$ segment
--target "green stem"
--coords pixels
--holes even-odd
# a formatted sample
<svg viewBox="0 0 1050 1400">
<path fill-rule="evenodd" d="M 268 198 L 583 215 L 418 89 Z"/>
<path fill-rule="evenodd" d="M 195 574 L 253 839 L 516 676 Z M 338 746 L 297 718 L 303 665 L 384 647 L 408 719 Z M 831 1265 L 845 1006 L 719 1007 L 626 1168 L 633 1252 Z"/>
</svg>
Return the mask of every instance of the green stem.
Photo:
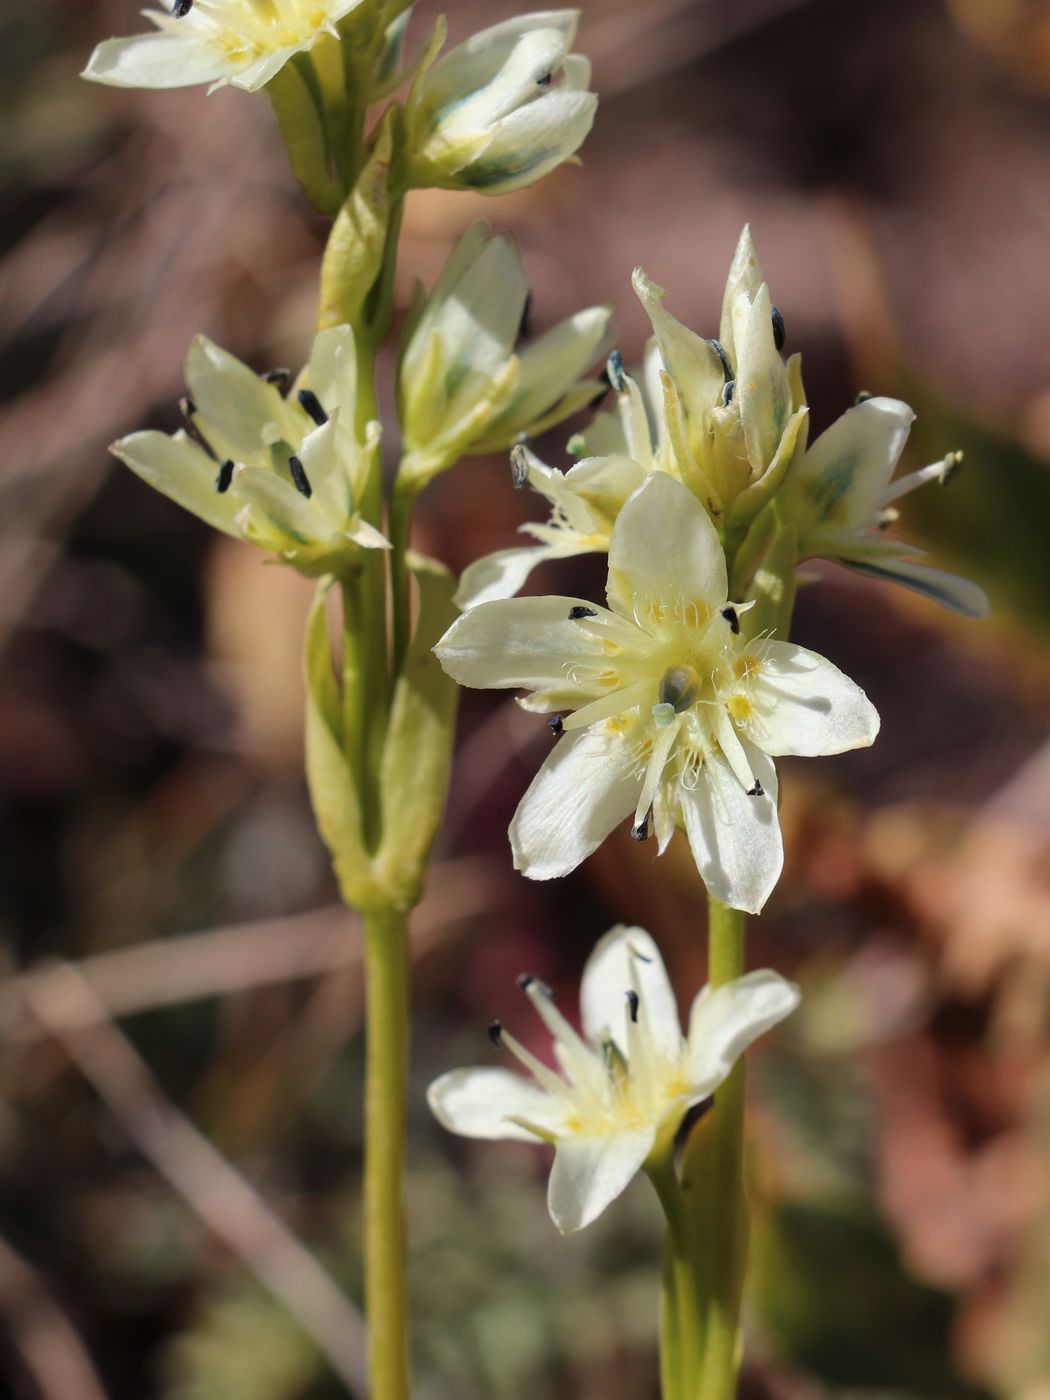
<svg viewBox="0 0 1050 1400">
<path fill-rule="evenodd" d="M 366 988 L 366 1053 L 364 1201 L 366 1307 L 369 1321 L 371 1400 L 409 1400 L 408 1318 L 403 1180 L 405 1161 L 405 1110 L 407 1081 L 409 960 L 406 913 L 388 910 L 364 912 Z"/>
<path fill-rule="evenodd" d="M 698 1280 L 684 1216 L 684 1200 L 673 1162 L 673 1152 L 669 1150 L 664 1160 L 646 1167 L 660 1200 L 668 1223 L 662 1248 L 662 1273 L 660 1339 L 661 1400 L 689 1400 L 700 1365 L 701 1339 L 699 1329 L 701 1310 L 697 1287 Z"/>
<path fill-rule="evenodd" d="M 391 543 L 392 647 L 392 677 L 397 678 L 410 638 L 410 589 L 406 558 L 411 536 L 411 521 L 416 492 L 405 483 L 405 479 L 400 473 L 396 479 L 391 501 L 389 523 L 389 538 Z"/>
<path fill-rule="evenodd" d="M 689 1203 L 687 1226 L 700 1292 L 703 1345 L 697 1384 L 687 1394 L 686 1400 L 732 1400 L 737 1388 L 740 1312 L 746 1260 L 747 1222 L 743 1183 L 743 1138 L 745 1095 L 744 1066 L 740 1062 L 719 1089 L 708 1122 L 700 1124 L 687 1145 L 683 1171 L 683 1190 Z M 709 897 L 709 983 L 714 988 L 741 976 L 745 960 L 746 916 Z"/>
</svg>

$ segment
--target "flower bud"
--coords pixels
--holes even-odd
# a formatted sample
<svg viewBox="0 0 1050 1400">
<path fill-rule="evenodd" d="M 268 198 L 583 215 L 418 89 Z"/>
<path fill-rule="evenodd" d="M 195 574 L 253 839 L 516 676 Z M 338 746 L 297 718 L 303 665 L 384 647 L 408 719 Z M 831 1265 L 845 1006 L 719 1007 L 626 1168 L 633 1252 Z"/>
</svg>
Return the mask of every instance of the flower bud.
<svg viewBox="0 0 1050 1400">
<path fill-rule="evenodd" d="M 602 389 L 599 380 L 581 377 L 588 366 L 605 353 L 611 338 L 608 307 L 593 307 L 578 313 L 516 352 L 529 290 L 517 250 L 508 235 L 493 237 L 485 223 L 472 224 L 451 256 L 429 299 L 409 327 L 399 373 L 399 399 L 406 452 L 402 475 L 416 490 L 463 455 L 501 450 L 523 435 L 544 431 L 584 406 Z"/>
<path fill-rule="evenodd" d="M 527 186 L 572 157 L 592 127 L 598 98 L 587 90 L 591 64 L 582 56 L 570 53 L 579 17 L 576 10 L 532 13 L 485 29 L 429 66 L 424 60 L 409 102 L 410 157 L 408 178 L 410 186 L 476 190 L 499 195 Z M 432 51 L 436 50 L 444 36 L 439 28 Z"/>
</svg>

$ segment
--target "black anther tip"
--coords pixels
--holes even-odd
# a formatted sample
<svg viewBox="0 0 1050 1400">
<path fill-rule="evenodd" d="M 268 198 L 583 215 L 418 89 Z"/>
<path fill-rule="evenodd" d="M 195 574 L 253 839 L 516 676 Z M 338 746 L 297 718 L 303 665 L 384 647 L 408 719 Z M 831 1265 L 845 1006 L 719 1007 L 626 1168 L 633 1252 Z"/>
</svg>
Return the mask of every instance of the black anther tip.
<svg viewBox="0 0 1050 1400">
<path fill-rule="evenodd" d="M 753 787 L 747 790 L 747 795 L 751 797 L 761 797 L 765 795 L 764 790 L 759 780 L 757 778 Z"/>
<path fill-rule="evenodd" d="M 640 1003 L 639 993 L 631 988 L 626 994 L 630 1018 L 633 1023 L 637 1023 Z"/>
<path fill-rule="evenodd" d="M 733 378 L 733 371 L 730 365 L 727 353 L 723 345 L 718 339 L 712 338 L 708 342 L 718 355 L 721 361 L 725 380 L 728 381 Z"/>
<path fill-rule="evenodd" d="M 233 459 L 227 459 L 221 465 L 218 472 L 215 483 L 215 489 L 218 494 L 223 494 L 229 489 L 232 479 L 235 465 Z"/>
<path fill-rule="evenodd" d="M 721 616 L 728 622 L 731 632 L 735 635 L 739 635 L 741 630 L 740 625 L 739 618 L 735 608 L 730 605 L 721 610 Z"/>
<path fill-rule="evenodd" d="M 642 842 L 646 841 L 649 835 L 649 815 L 647 814 L 641 821 L 631 827 L 630 834 L 632 839 L 638 842 Z"/>
<path fill-rule="evenodd" d="M 547 72 L 539 77 L 537 80 L 537 86 L 542 87 L 548 87 L 552 83 L 552 72 Z"/>
<path fill-rule="evenodd" d="M 172 12 L 175 18 L 179 19 L 183 18 L 189 13 L 192 8 L 193 0 L 174 0 Z"/>
<path fill-rule="evenodd" d="M 493 1020 L 489 1025 L 487 1029 L 488 1037 L 496 1049 L 503 1049 L 502 1030 L 502 1026 L 500 1020 Z"/>
<path fill-rule="evenodd" d="M 323 426 L 328 420 L 328 415 L 316 395 L 310 389 L 300 389 L 297 395 L 300 405 L 317 426 Z"/>
<path fill-rule="evenodd" d="M 552 733 L 556 737 L 560 737 L 564 731 L 564 725 L 562 716 L 558 715 L 553 715 L 548 718 L 546 722 Z"/>
<path fill-rule="evenodd" d="M 728 405 L 732 402 L 735 392 L 735 379 L 730 379 L 725 384 L 723 390 L 723 404 Z"/>
<path fill-rule="evenodd" d="M 568 615 L 568 620 L 580 620 L 589 617 L 593 617 L 597 615 L 596 610 L 585 606 L 577 605 L 571 608 Z"/>
<path fill-rule="evenodd" d="M 778 352 L 782 351 L 786 337 L 786 329 L 783 315 L 774 304 L 771 308 L 771 316 L 773 335 L 775 347 Z"/>
<path fill-rule="evenodd" d="M 191 419 L 196 412 L 196 406 L 193 400 L 189 396 L 185 396 L 179 399 L 178 405 L 181 415 L 187 420 Z"/>
<path fill-rule="evenodd" d="M 607 370 L 611 385 L 618 393 L 626 390 L 628 379 L 624 366 L 622 356 L 618 350 L 613 350 L 608 358 Z"/>
<path fill-rule="evenodd" d="M 298 457 L 294 455 L 289 458 L 289 468 L 292 480 L 296 488 L 305 498 L 309 499 L 313 494 L 311 486 L 302 463 Z"/>
<path fill-rule="evenodd" d="M 863 403 L 869 400 L 873 397 L 872 393 L 863 389 L 862 391 L 858 392 L 854 401 L 854 406 L 858 406 Z"/>
<path fill-rule="evenodd" d="M 523 489 L 528 483 L 529 463 L 527 454 L 523 444 L 518 443 L 512 448 L 510 456 L 513 482 L 515 489 Z"/>
<path fill-rule="evenodd" d="M 265 372 L 262 377 L 265 382 L 276 387 L 282 392 L 286 391 L 291 379 L 291 372 L 288 368 L 278 367 Z"/>
</svg>

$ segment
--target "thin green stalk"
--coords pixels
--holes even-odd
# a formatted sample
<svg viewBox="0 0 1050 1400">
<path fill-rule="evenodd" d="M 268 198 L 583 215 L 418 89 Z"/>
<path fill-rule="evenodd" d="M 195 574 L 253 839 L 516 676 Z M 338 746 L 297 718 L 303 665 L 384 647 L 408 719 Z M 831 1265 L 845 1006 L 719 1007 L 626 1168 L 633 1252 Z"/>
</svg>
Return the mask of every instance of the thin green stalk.
<svg viewBox="0 0 1050 1400">
<path fill-rule="evenodd" d="M 372 1400 L 409 1400 L 408 1318 L 403 1180 L 405 1163 L 405 1109 L 407 1080 L 409 972 L 407 914 L 396 910 L 364 912 L 366 991 L 366 1040 L 365 1155 L 364 1172 L 365 1290 L 369 1332 L 369 1357 Z"/>
<path fill-rule="evenodd" d="M 667 1223 L 662 1249 L 662 1276 L 660 1338 L 661 1393 L 664 1400 L 689 1400 L 700 1363 L 701 1340 L 699 1326 L 701 1311 L 694 1260 L 690 1250 L 682 1191 L 674 1166 L 672 1150 L 662 1161 L 648 1166 L 647 1170 L 663 1207 Z"/>
<path fill-rule="evenodd" d="M 686 1400 L 732 1400 L 736 1392 L 739 1352 L 739 1326 L 746 1257 L 747 1223 L 743 1184 L 743 1141 L 745 1090 L 744 1068 L 741 1062 L 718 1090 L 709 1121 L 700 1125 L 688 1142 L 683 1169 L 683 1187 L 689 1203 L 686 1225 L 699 1285 L 703 1344 L 697 1383 L 687 1394 Z M 719 987 L 743 974 L 745 957 L 746 916 L 709 897 L 709 980 L 712 987 Z"/>
<path fill-rule="evenodd" d="M 410 633 L 410 605 L 409 578 L 405 561 L 410 542 L 412 513 L 416 494 L 414 490 L 405 484 L 405 480 L 400 474 L 395 483 L 390 506 L 389 537 L 391 544 L 392 648 L 392 676 L 397 677 L 408 644 Z"/>
</svg>

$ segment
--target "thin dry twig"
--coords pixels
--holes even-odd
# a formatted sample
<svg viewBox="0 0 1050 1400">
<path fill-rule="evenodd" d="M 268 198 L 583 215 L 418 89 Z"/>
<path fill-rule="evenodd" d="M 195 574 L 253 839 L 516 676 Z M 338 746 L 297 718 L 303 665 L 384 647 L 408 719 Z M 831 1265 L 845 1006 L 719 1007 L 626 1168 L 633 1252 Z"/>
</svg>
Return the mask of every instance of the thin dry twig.
<svg viewBox="0 0 1050 1400">
<path fill-rule="evenodd" d="M 0 1306 L 11 1342 L 37 1386 L 42 1400 L 107 1400 L 106 1393 L 80 1338 L 35 1271 L 4 1240 L 0 1239 Z"/>
<path fill-rule="evenodd" d="M 91 956 L 76 964 L 77 972 L 92 992 L 94 1000 L 78 999 L 65 1006 L 63 1029 L 70 1032 L 106 1020 L 165 1005 L 233 994 L 250 988 L 323 975 L 341 968 L 360 969 L 362 954 L 356 915 L 339 904 L 297 916 L 256 921 L 167 939 Z M 413 920 L 413 951 L 416 957 L 431 947 L 452 920 L 475 916 L 497 907 L 505 886 L 491 862 L 480 858 L 465 858 L 433 867 L 428 893 Z M 64 981 L 64 966 L 47 965 L 0 981 L 0 1038 L 18 1044 L 42 1038 L 40 1022 L 27 1010 L 52 982 Z"/>
<path fill-rule="evenodd" d="M 143 1060 L 109 1017 L 106 1006 L 76 967 L 63 963 L 50 969 L 50 975 L 24 987 L 33 1014 L 59 1043 L 137 1147 L 210 1230 L 227 1245 L 309 1334 L 353 1395 L 364 1398 L 368 1394 L 365 1325 L 359 1313 L 320 1264 L 295 1237 L 255 1189 L 234 1168 L 164 1094 Z"/>
</svg>

